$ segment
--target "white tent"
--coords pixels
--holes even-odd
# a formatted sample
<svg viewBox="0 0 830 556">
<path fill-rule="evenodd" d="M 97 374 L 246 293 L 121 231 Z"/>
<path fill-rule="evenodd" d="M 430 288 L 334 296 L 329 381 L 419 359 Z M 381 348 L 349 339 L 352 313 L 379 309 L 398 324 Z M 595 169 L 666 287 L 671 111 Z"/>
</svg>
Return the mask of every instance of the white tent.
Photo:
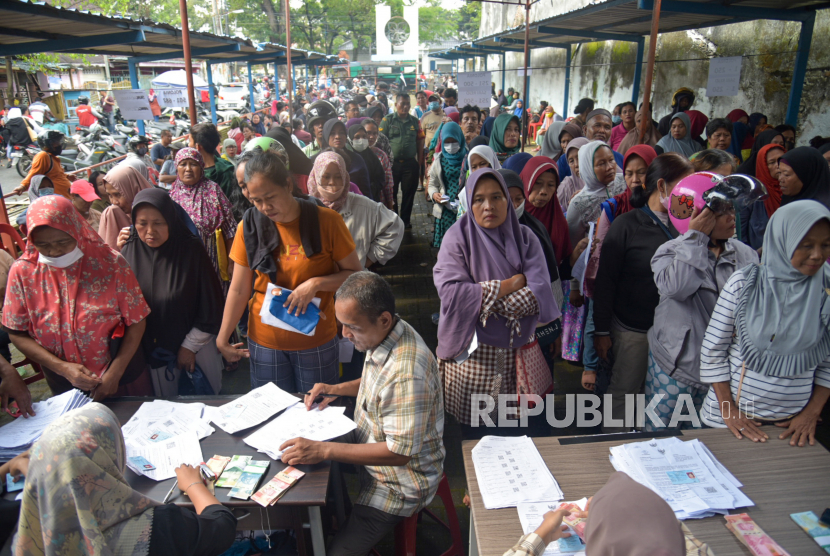
<svg viewBox="0 0 830 556">
<path fill-rule="evenodd" d="M 165 72 L 155 78 L 151 82 L 154 88 L 165 89 L 178 88 L 187 89 L 187 75 L 185 70 L 173 70 Z M 194 88 L 198 90 L 207 90 L 208 85 L 199 75 L 193 74 L 193 82 Z"/>
</svg>

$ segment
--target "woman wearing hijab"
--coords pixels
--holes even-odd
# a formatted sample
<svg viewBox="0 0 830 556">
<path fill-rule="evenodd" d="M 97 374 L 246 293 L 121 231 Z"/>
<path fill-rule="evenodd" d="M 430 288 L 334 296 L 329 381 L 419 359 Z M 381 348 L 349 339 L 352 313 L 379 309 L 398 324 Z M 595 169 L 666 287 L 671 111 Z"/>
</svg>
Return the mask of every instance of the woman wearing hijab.
<svg viewBox="0 0 830 556">
<path fill-rule="evenodd" d="M 323 125 L 323 149 L 331 149 L 342 157 L 346 163 L 349 170 L 350 177 L 350 181 L 356 184 L 363 195 L 372 199 L 371 182 L 368 169 L 363 159 L 355 153 L 350 153 L 346 150 L 348 139 L 348 134 L 344 123 L 336 119 L 330 119 Z M 320 153 L 311 158 L 311 162 L 315 162 L 316 158 Z"/>
<path fill-rule="evenodd" d="M 10 268 L 2 319 L 14 344 L 26 357 L 42 366 L 47 382 L 54 395 L 66 392 L 74 387 L 91 393 L 96 401 L 115 394 L 120 384 L 133 386 L 136 395 L 150 394 L 152 387 L 142 364 L 130 365 L 145 329 L 149 309 L 143 298 L 137 281 L 127 262 L 103 242 L 67 199 L 53 195 L 38 199 L 30 206 L 27 218 L 28 238 L 27 249 Z M 124 336 L 119 346 L 112 340 L 114 332 Z"/>
<path fill-rule="evenodd" d="M 767 198 L 762 201 L 756 201 L 750 205 L 741 207 L 739 214 L 740 227 L 738 231 L 738 238 L 746 244 L 757 250 L 761 248 L 768 223 L 772 215 L 781 206 L 782 193 L 778 178 L 780 171 L 779 162 L 786 152 L 785 146 L 775 143 L 770 143 L 763 146 L 749 158 L 755 160 L 755 171 L 753 175 L 764 184 L 768 194 Z"/>
<path fill-rule="evenodd" d="M 376 123 L 371 118 L 361 118 L 360 122 L 366 132 L 369 147 L 378 159 L 384 171 L 385 177 L 385 183 L 380 200 L 383 205 L 393 211 L 395 202 L 394 195 L 394 183 L 391 159 L 384 150 L 376 146 L 380 134 Z"/>
<path fill-rule="evenodd" d="M 156 397 L 168 397 L 178 395 L 179 374 L 182 370 L 193 372 L 197 365 L 207 378 L 215 394 L 219 394 L 222 386 L 222 359 L 216 347 L 215 339 L 221 324 L 223 305 L 223 292 L 218 278 L 213 270 L 213 265 L 200 239 L 190 231 L 181 217 L 177 206 L 165 190 L 149 189 L 139 193 L 134 200 L 132 213 L 133 227 L 121 252 L 132 268 L 151 311 L 142 341 L 142 349 L 151 369 L 151 374 Z"/>
<path fill-rule="evenodd" d="M 566 165 L 569 169 L 569 175 L 561 179 L 560 185 L 557 191 L 557 198 L 560 204 L 563 214 L 567 214 L 568 207 L 573 197 L 583 189 L 585 185 L 583 180 L 579 176 L 579 161 L 578 152 L 581 147 L 588 144 L 589 140 L 583 137 L 580 137 L 568 143 L 560 160 L 565 156 Z M 562 167 L 557 162 L 557 168 Z"/>
<path fill-rule="evenodd" d="M 337 325 L 334 313 L 334 293 L 347 277 L 363 268 L 355 250 L 355 244 L 341 215 L 312 201 L 294 196 L 290 175 L 278 155 L 269 150 L 257 153 L 244 164 L 244 176 L 249 198 L 256 210 L 248 210 L 238 228 L 230 255 L 235 265 L 217 344 L 225 359 L 232 363 L 244 357 L 250 358 L 252 388 L 271 382 L 287 392 L 309 391 L 316 382 L 333 384 L 338 382 Z M 314 296 L 320 298 L 319 310 L 323 315 L 309 334 L 281 329 L 262 322 L 260 315 L 266 296 L 285 294 L 282 288 L 289 291 L 284 306 L 291 316 L 305 315 Z M 249 304 L 248 349 L 241 349 L 242 344 L 231 345 L 229 339 Z"/>
<path fill-rule="evenodd" d="M 767 116 L 761 113 L 757 112 L 749 115 L 748 121 L 748 125 L 750 132 L 754 135 L 758 135 L 758 127 L 764 126 L 767 124 L 768 120 Z"/>
<path fill-rule="evenodd" d="M 674 152 L 689 158 L 695 153 L 702 150 L 702 146 L 691 138 L 691 123 L 688 115 L 684 113 L 680 112 L 672 118 L 670 126 L 670 133 L 662 137 L 653 149 L 659 154 Z"/>
<path fill-rule="evenodd" d="M 814 445 L 816 424 L 830 393 L 830 298 L 826 291 L 830 284 L 830 267 L 826 262 L 830 255 L 830 210 L 816 201 L 795 201 L 781 207 L 770 220 L 764 240 L 762 264 L 755 264 L 736 271 L 724 286 L 705 335 L 701 355 L 701 381 L 711 385 L 700 415 L 702 423 L 712 427 L 727 428 L 740 440 L 745 436 L 754 441 L 766 441 L 768 437 L 758 426 L 773 423 L 785 429 L 778 439 L 791 437 L 790 446 Z M 750 406 L 752 415 L 745 413 Z"/>
<path fill-rule="evenodd" d="M 244 140 L 244 136 L 242 130 L 242 120 L 238 117 L 234 117 L 229 124 L 228 137 L 235 140 L 237 144 L 238 153 L 242 151 L 242 143 Z"/>
<path fill-rule="evenodd" d="M 760 133 L 755 138 L 750 154 L 743 163 L 738 166 L 737 173 L 747 175 L 756 176 L 758 154 L 761 148 L 770 144 L 776 144 L 783 147 L 784 143 L 783 135 L 776 130 L 772 129 Z"/>
<path fill-rule="evenodd" d="M 105 243 L 115 250 L 119 250 L 117 243 L 118 235 L 122 229 L 131 225 L 131 216 L 132 202 L 140 190 L 152 188 L 152 184 L 148 181 L 136 170 L 130 165 L 118 164 L 104 176 L 104 180 L 106 191 L 112 204 L 103 211 L 98 232 Z"/>
<path fill-rule="evenodd" d="M 514 102 L 515 106 L 515 108 L 513 111 L 513 115 L 520 118 L 520 120 L 523 116 L 523 100 L 519 99 L 518 100 Z"/>
<path fill-rule="evenodd" d="M 489 168 L 495 170 L 501 169 L 502 167 L 495 152 L 486 143 L 472 146 L 477 141 L 478 137 L 471 142 L 471 148 L 465 160 L 464 167 L 465 183 L 471 173 L 483 168 Z M 459 205 L 456 219 L 460 219 L 463 214 L 468 211 L 466 191 L 466 186 L 459 191 L 458 198 Z"/>
<path fill-rule="evenodd" d="M 545 133 L 541 146 L 540 153 L 543 156 L 556 160 L 561 156 L 563 150 L 559 136 L 566 124 L 564 121 L 556 121 L 551 123 L 548 129 Z"/>
<path fill-rule="evenodd" d="M 614 151 L 619 151 L 619 147 L 626 135 L 632 131 L 634 131 L 637 108 L 635 103 L 629 101 L 620 105 L 620 112 L 621 122 L 612 129 L 611 137 L 609 143 Z"/>
<path fill-rule="evenodd" d="M 709 120 L 708 116 L 697 110 L 688 110 L 686 113 L 690 121 L 689 135 L 693 141 L 697 142 L 703 150 L 707 148 L 706 140 L 702 139 L 702 134 L 705 130 Z"/>
<path fill-rule="evenodd" d="M 170 198 L 181 206 L 195 224 L 216 273 L 226 292 L 231 272 L 228 267 L 227 254 L 231 248 L 236 231 L 236 223 L 230 202 L 216 183 L 206 178 L 204 174 L 204 162 L 198 150 L 190 147 L 179 150 L 176 156 L 177 179 L 173 184 L 170 191 Z"/>
<path fill-rule="evenodd" d="M 635 127 L 627 133 L 616 150 L 621 154 L 625 155 L 629 149 L 636 145 L 645 144 L 653 148 L 662 137 L 653 124 L 651 117 L 647 118 L 647 128 L 643 140 L 643 135 L 640 131 L 640 124 L 644 115 L 642 108 L 637 113 L 635 117 Z"/>
<path fill-rule="evenodd" d="M 581 126 L 572 121 L 565 125 L 559 135 L 559 139 L 562 150 L 562 154 L 557 161 L 558 168 L 560 179 L 563 180 L 567 177 L 573 175 L 567 159 L 567 153 L 570 142 L 578 138 L 583 138 L 584 136 Z"/>
<path fill-rule="evenodd" d="M 749 127 L 749 116 L 743 109 L 734 109 L 727 115 L 727 119 L 733 123 L 733 143 L 737 142 L 737 146 L 741 153 L 741 161 L 748 157 L 748 151 L 744 157 L 744 151 L 751 149 L 754 141 L 754 136 Z"/>
<path fill-rule="evenodd" d="M 522 172 L 525 166 L 533 157 L 530 153 L 522 152 L 518 152 L 502 162 L 502 167 L 513 171 L 519 174 Z"/>
<path fill-rule="evenodd" d="M 263 123 L 261 115 L 255 111 L 251 118 L 251 125 L 258 136 L 264 136 L 267 132 Z"/>
<path fill-rule="evenodd" d="M 810 199 L 820 202 L 826 207 L 830 208 L 830 170 L 827 163 L 817 150 L 810 147 L 798 147 L 782 156 L 779 162 L 779 172 L 778 177 L 782 192 L 781 207 L 794 201 Z"/>
<path fill-rule="evenodd" d="M 405 225 L 396 214 L 381 204 L 359 194 L 349 192 L 349 175 L 342 157 L 333 151 L 325 151 L 317 157 L 309 182 L 309 192 L 310 196 L 321 200 L 323 204 L 341 215 L 354 241 L 358 258 L 365 269 L 377 264 L 384 265 L 395 256 L 402 240 Z"/>
<path fill-rule="evenodd" d="M 435 219 L 435 229 L 433 241 L 433 247 L 440 248 L 445 233 L 456 221 L 457 217 L 456 212 L 451 205 L 458 202 L 458 196 L 462 186 L 462 165 L 467 154 L 467 149 L 462 128 L 453 122 L 445 123 L 440 133 L 441 141 L 441 151 L 435 154 L 430 170 L 428 190 L 429 196 L 434 204 L 432 213 Z"/>
<path fill-rule="evenodd" d="M 511 204 L 503 177 L 491 168 L 473 172 L 467 182 L 467 201 L 470 208 L 446 233 L 433 271 L 435 284 L 441 300 L 437 354 L 444 383 L 444 396 L 446 409 L 460 421 L 464 437 L 473 436 L 474 432 L 493 434 L 488 427 L 471 428 L 471 395 L 476 394 L 516 394 L 516 351 L 529 342 L 538 323 L 547 324 L 561 316 L 552 294 L 550 277 L 540 243 L 531 230 L 520 225 Z M 507 428 L 514 435 L 523 431 L 517 428 Z M 471 343 L 478 343 L 470 355 Z"/>
<path fill-rule="evenodd" d="M 683 113 L 691 108 L 694 102 L 696 97 L 693 91 L 687 87 L 682 87 L 675 92 L 672 97 L 672 110 L 670 114 L 662 118 L 658 125 L 658 131 L 663 136 L 669 135 L 672 121 L 677 113 Z"/>
<path fill-rule="evenodd" d="M 625 395 L 641 393 L 648 367 L 648 330 L 653 326 L 654 312 L 660 300 L 651 266 L 652 257 L 659 247 L 679 235 L 670 221 L 667 207 L 673 188 L 683 178 L 693 173 L 691 165 L 684 157 L 676 153 L 666 153 L 655 158 L 649 166 L 643 188 L 633 190 L 630 202 L 634 209 L 614 219 L 604 241 L 594 291 L 593 305 L 594 345 L 598 357 L 611 365 L 611 375 L 606 392 L 611 395 L 612 418 L 621 419 L 625 416 Z M 583 380 L 589 389 L 594 389 L 590 377 L 584 375 Z M 603 426 L 603 432 L 620 432 L 614 427 Z M 601 390 L 606 380 L 603 375 Z"/>
<path fill-rule="evenodd" d="M 67 555 L 71 554 L 144 556 L 162 554 L 173 556 L 217 556 L 230 548 L 235 538 L 237 521 L 232 512 L 223 506 L 202 482 L 198 468 L 183 464 L 176 469 L 178 488 L 189 496 L 193 510 L 172 503 L 163 505 L 134 490 L 125 478 L 127 455 L 119 421 L 110 409 L 100 403 L 92 403 L 67 413 L 48 426 L 31 450 L 15 459 L 25 471 L 26 483 L 23 492 L 14 550 L 16 555 Z"/>
<path fill-rule="evenodd" d="M 490 138 L 489 145 L 497 155 L 500 162 L 504 162 L 507 158 L 520 151 L 520 125 L 518 116 L 508 113 L 500 115 L 496 118 Z"/>
<path fill-rule="evenodd" d="M 357 156 L 363 159 L 369 173 L 371 194 L 369 198 L 379 202 L 383 199 L 392 197 L 393 191 L 383 192 L 387 185 L 387 175 L 380 161 L 369 148 L 369 141 L 366 131 L 359 122 L 349 127 L 347 132 L 349 141 L 347 149 L 353 156 Z"/>
</svg>

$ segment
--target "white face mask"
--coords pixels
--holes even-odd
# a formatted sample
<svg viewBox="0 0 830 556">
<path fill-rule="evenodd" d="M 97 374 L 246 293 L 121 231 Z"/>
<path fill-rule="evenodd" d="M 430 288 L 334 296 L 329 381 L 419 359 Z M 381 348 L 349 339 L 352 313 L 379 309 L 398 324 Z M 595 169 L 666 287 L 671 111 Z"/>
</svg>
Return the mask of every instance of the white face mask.
<svg viewBox="0 0 830 556">
<path fill-rule="evenodd" d="M 516 213 L 517 218 L 522 218 L 520 217 L 524 214 L 525 206 L 526 201 L 523 201 L 518 207 L 514 207 L 514 209 Z"/>
<path fill-rule="evenodd" d="M 362 152 L 369 147 L 369 143 L 368 139 L 356 139 L 351 142 L 353 147 L 356 152 Z"/>
<path fill-rule="evenodd" d="M 659 185 L 658 188 L 658 194 L 660 197 L 660 202 L 667 211 L 671 210 L 670 209 L 670 204 L 671 200 L 670 198 L 670 194 L 664 197 L 663 192 L 659 189 Z"/>
<path fill-rule="evenodd" d="M 453 154 L 457 153 L 460 149 L 460 144 L 456 142 L 454 143 L 445 143 L 444 146 L 445 151 L 449 154 Z"/>
<path fill-rule="evenodd" d="M 65 268 L 71 265 L 83 257 L 84 254 L 77 245 L 73 250 L 66 254 L 58 257 L 49 257 L 41 253 L 39 255 L 38 262 L 56 268 Z"/>
</svg>

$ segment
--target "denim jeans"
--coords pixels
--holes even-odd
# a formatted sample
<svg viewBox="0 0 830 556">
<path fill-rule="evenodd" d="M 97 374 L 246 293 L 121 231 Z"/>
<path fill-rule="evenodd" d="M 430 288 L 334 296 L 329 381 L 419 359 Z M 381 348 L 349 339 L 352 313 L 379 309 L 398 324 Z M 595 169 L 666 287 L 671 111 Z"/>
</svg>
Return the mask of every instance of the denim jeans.
<svg viewBox="0 0 830 556">
<path fill-rule="evenodd" d="M 584 347 L 583 354 L 583 366 L 585 370 L 591 370 L 596 371 L 598 367 L 598 356 L 594 346 L 594 334 L 595 328 L 593 316 L 593 309 L 594 307 L 592 299 L 586 298 L 588 306 L 585 329 L 583 337 L 583 343 Z"/>
</svg>

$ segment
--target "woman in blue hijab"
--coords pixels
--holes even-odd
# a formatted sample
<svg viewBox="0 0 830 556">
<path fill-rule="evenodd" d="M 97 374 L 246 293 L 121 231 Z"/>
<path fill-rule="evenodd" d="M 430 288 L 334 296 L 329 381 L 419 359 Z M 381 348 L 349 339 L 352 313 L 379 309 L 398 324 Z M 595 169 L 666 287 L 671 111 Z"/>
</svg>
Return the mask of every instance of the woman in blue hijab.
<svg viewBox="0 0 830 556">
<path fill-rule="evenodd" d="M 444 235 L 451 225 L 455 223 L 458 203 L 458 195 L 463 185 L 461 181 L 462 168 L 467 152 L 466 142 L 461 127 L 453 121 L 443 124 L 440 134 L 440 151 L 436 152 L 430 171 L 429 190 L 430 197 L 434 204 L 433 215 L 435 219 L 435 229 L 433 246 L 440 248 Z"/>
</svg>

